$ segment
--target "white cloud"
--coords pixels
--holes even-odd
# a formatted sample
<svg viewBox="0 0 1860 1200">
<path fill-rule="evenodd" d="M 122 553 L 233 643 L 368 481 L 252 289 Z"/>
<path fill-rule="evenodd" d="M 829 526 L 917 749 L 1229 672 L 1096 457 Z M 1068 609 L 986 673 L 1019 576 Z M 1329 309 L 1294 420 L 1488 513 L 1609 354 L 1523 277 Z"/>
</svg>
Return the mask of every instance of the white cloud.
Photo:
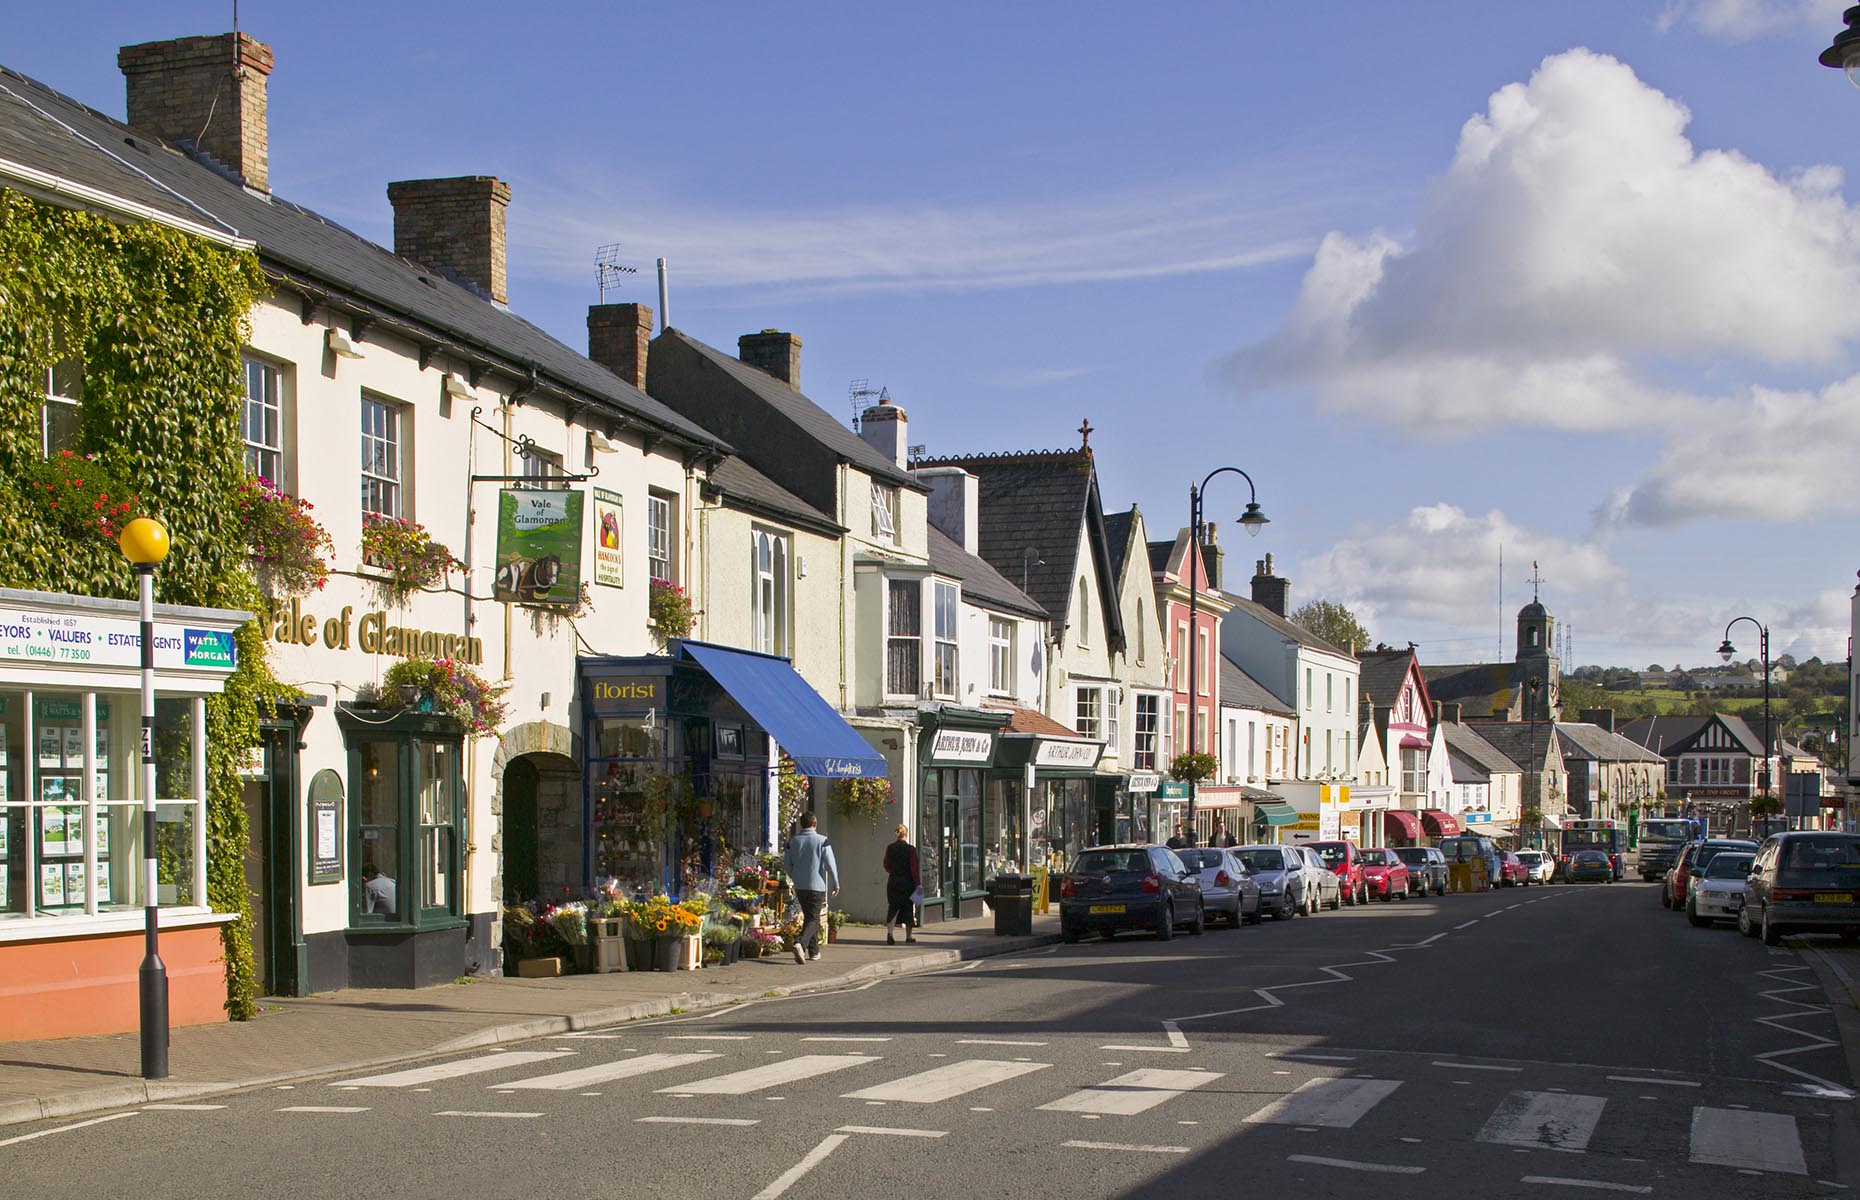
<svg viewBox="0 0 1860 1200">
<path fill-rule="evenodd" d="M 1305 387 L 1324 405 L 1441 435 L 1516 423 L 1570 429 L 1685 426 L 1697 420 L 1702 402 L 1653 379 L 1731 359 L 1770 364 L 1823 364 L 1860 332 L 1860 220 L 1839 194 L 1840 174 L 1823 166 L 1784 179 L 1733 151 L 1696 150 L 1683 134 L 1690 113 L 1611 57 L 1577 49 L 1546 59 L 1527 83 L 1505 86 L 1463 127 L 1453 162 L 1430 188 L 1410 239 L 1333 233 L 1324 240 L 1284 326 L 1271 339 L 1230 359 L 1225 369 L 1242 388 Z"/>
<path fill-rule="evenodd" d="M 1821 30 L 1830 35 L 1841 28 L 1839 19 L 1848 0 L 1671 0 L 1656 20 L 1656 25 L 1663 33 L 1681 25 L 1689 26 L 1709 36 L 1728 42 L 1740 42 L 1782 31 Z"/>
</svg>

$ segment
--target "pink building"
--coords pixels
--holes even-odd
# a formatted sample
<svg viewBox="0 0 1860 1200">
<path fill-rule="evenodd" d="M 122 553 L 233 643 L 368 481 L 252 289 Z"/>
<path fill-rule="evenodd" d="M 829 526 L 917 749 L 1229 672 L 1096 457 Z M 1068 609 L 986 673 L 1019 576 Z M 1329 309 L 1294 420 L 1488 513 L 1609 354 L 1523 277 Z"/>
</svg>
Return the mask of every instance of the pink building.
<svg viewBox="0 0 1860 1200">
<path fill-rule="evenodd" d="M 1220 670 L 1220 620 L 1232 608 L 1219 589 L 1220 548 L 1212 542 L 1201 548 L 1193 547 L 1188 530 L 1183 528 L 1172 541 L 1154 541 L 1147 543 L 1158 612 L 1170 652 L 1173 744 L 1175 754 L 1198 752 L 1219 756 Z M 1207 840 L 1218 817 L 1226 831 L 1237 834 L 1244 827 L 1241 786 L 1210 782 L 1197 787 L 1197 842 Z M 1158 831 L 1172 833 L 1181 813 L 1169 813 Z M 1190 578 L 1195 581 L 1199 594 L 1191 630 Z M 1190 655 L 1194 655 L 1194 696 L 1190 694 Z"/>
</svg>

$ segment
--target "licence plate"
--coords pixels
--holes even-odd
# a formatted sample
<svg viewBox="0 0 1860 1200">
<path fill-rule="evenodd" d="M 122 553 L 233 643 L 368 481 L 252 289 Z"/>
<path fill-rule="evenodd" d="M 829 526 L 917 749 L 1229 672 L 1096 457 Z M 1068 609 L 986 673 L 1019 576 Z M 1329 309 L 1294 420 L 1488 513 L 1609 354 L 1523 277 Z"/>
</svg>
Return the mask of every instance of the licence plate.
<svg viewBox="0 0 1860 1200">
<path fill-rule="evenodd" d="M 1854 900 L 1851 893 L 1817 893 L 1814 898 L 1816 903 L 1850 903 Z"/>
<path fill-rule="evenodd" d="M 1088 910 L 1089 914 L 1121 914 L 1126 912 L 1126 906 L 1122 904 L 1099 904 L 1089 906 Z"/>
</svg>

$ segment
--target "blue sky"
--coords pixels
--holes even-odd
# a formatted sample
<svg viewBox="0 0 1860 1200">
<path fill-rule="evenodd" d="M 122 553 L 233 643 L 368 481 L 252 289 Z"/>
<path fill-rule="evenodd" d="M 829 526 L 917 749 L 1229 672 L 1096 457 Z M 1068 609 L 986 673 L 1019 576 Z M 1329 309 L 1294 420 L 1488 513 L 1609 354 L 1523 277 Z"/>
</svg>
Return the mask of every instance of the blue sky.
<svg viewBox="0 0 1860 1200">
<path fill-rule="evenodd" d="M 1429 662 L 1510 656 L 1511 619 L 1541 561 L 1546 604 L 1572 629 L 1577 663 L 1706 663 L 1728 618 L 1747 611 L 1771 623 L 1777 650 L 1844 657 L 1860 495 L 1849 480 L 1860 444 L 1860 214 L 1845 197 L 1860 144 L 1860 92 L 1813 60 L 1839 25 L 1839 0 L 1572 0 L 1543 4 L 1178 4 L 704 5 L 245 2 L 240 25 L 275 48 L 269 134 L 273 189 L 384 243 L 391 240 L 388 180 L 489 173 L 508 180 L 512 307 L 573 345 L 584 345 L 596 245 L 614 242 L 641 272 L 619 297 L 656 304 L 651 262 L 671 260 L 673 323 L 716 346 L 769 326 L 803 338 L 803 389 L 837 414 L 855 377 L 889 389 L 932 454 L 1071 446 L 1089 416 L 1107 504 L 1140 504 L 1157 537 L 1185 522 L 1189 482 L 1226 463 L 1249 470 L 1273 523 L 1258 541 L 1227 536 L 1236 574 L 1271 549 L 1302 599 L 1349 602 L 1381 640 L 1418 643 Z M 123 111 L 118 45 L 229 28 L 229 2 L 39 4 L 10 22 L 0 61 L 114 115 Z M 1238 516 L 1246 498 L 1230 477 L 1210 491 L 1209 513 Z"/>
</svg>

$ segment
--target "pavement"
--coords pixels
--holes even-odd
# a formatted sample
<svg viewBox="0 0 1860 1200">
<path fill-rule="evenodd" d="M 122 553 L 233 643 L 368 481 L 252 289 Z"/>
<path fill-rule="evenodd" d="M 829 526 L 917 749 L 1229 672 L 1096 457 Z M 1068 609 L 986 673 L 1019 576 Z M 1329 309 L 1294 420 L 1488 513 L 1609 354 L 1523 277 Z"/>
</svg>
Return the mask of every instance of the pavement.
<svg viewBox="0 0 1860 1200">
<path fill-rule="evenodd" d="M 1055 914 L 1036 917 L 1032 937 L 994 937 L 990 916 L 939 923 L 918 931 L 916 945 L 886 946 L 883 928 L 848 925 L 817 962 L 799 966 L 787 955 L 688 972 L 576 975 L 552 979 L 487 978 L 424 989 L 351 989 L 300 998 L 267 997 L 255 1020 L 175 1029 L 170 1043 L 170 1079 L 158 1082 L 139 1079 L 139 1039 L 137 1033 L 0 1044 L 0 1126 L 81 1115 L 152 1102 L 167 1102 L 268 1085 L 275 1086 L 551 1035 L 863 983 L 1049 944 L 1059 940 Z"/>
</svg>

